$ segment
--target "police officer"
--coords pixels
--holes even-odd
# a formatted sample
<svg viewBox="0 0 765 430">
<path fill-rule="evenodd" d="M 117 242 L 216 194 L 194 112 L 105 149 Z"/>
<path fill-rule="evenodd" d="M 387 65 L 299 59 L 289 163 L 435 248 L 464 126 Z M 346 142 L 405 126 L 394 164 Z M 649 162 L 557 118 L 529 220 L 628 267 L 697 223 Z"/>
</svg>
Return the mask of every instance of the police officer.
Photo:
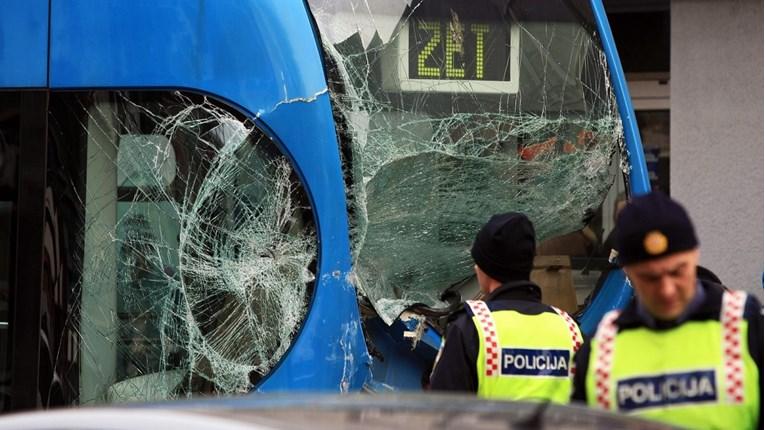
<svg viewBox="0 0 765 430">
<path fill-rule="evenodd" d="M 617 221 L 616 246 L 619 261 L 633 286 L 636 298 L 622 311 L 612 311 L 604 316 L 593 338 L 577 354 L 573 399 L 586 402 L 593 407 L 632 414 L 690 428 L 742 429 L 761 428 L 762 404 L 763 323 L 761 306 L 755 298 L 742 292 L 729 291 L 721 285 L 696 278 L 696 267 L 699 260 L 698 241 L 692 224 L 684 208 L 663 194 L 655 192 L 632 200 L 625 208 Z"/>
<path fill-rule="evenodd" d="M 468 301 L 463 309 L 451 315 L 444 340 L 431 377 L 431 390 L 473 392 L 482 397 L 549 401 L 568 403 L 571 390 L 571 366 L 575 350 L 582 344 L 581 334 L 576 324 L 565 312 L 541 303 L 541 289 L 529 280 L 535 253 L 535 234 L 533 226 L 527 217 L 519 213 L 504 213 L 492 217 L 478 233 L 471 250 L 475 264 L 474 269 L 482 292 L 486 295 L 486 301 Z"/>
</svg>

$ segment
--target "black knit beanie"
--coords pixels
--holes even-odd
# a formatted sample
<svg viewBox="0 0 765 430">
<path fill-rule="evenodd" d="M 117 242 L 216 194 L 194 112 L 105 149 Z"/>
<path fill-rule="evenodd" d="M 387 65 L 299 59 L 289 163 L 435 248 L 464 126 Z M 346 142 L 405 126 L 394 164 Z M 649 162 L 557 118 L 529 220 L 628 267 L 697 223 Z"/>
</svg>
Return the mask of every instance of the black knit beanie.
<svg viewBox="0 0 765 430">
<path fill-rule="evenodd" d="M 535 232 L 531 221 L 521 213 L 510 212 L 492 216 L 488 222 L 481 228 L 476 237 L 471 250 L 471 254 L 475 262 L 486 274 L 500 282 L 507 282 L 515 280 L 528 280 L 532 269 L 535 252 Z"/>
</svg>

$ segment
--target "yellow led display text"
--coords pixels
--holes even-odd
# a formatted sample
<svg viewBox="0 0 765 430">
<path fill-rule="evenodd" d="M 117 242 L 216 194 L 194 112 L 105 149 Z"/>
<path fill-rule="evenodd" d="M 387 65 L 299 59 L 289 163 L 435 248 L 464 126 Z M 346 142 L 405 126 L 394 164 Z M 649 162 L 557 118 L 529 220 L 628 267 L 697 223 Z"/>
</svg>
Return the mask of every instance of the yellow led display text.
<svg viewBox="0 0 765 430">
<path fill-rule="evenodd" d="M 506 70 L 507 46 L 507 33 L 498 26 L 492 27 L 488 24 L 480 23 L 465 24 L 453 21 L 449 22 L 419 20 L 411 26 L 414 35 L 410 37 L 410 73 L 412 78 L 421 79 L 487 80 L 508 80 Z M 491 76 L 487 73 L 487 60 L 494 60 Z M 412 54 L 416 54 L 416 66 L 411 68 Z M 491 47 L 487 47 L 487 42 L 492 42 Z M 487 59 L 487 54 L 494 57 Z"/>
<path fill-rule="evenodd" d="M 446 50 L 445 54 L 446 58 L 446 62 L 445 73 L 448 78 L 464 78 L 465 72 L 464 68 L 457 68 L 454 64 L 454 57 L 455 53 L 463 54 L 463 26 L 458 23 L 450 23 L 449 27 L 450 31 L 446 38 Z"/>
<path fill-rule="evenodd" d="M 489 26 L 486 24 L 471 24 L 471 30 L 476 36 L 476 50 L 475 55 L 476 67 L 476 79 L 483 79 L 484 75 L 484 62 L 483 58 L 484 52 L 484 34 L 489 31 Z"/>
<path fill-rule="evenodd" d="M 426 59 L 430 57 L 432 53 L 439 44 L 440 43 L 441 35 L 440 23 L 436 22 L 421 22 L 417 24 L 419 29 L 428 31 L 431 36 L 427 43 L 418 56 L 417 67 L 418 75 L 422 77 L 428 77 L 435 78 L 440 77 L 440 71 L 439 67 L 426 67 Z"/>
</svg>

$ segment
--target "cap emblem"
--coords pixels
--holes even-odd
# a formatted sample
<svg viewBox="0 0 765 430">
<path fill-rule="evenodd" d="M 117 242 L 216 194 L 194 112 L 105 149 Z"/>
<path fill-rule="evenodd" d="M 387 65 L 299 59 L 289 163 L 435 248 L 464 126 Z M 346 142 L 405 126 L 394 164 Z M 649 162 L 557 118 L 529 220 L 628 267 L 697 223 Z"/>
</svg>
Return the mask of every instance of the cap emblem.
<svg viewBox="0 0 765 430">
<path fill-rule="evenodd" d="M 661 232 L 657 230 L 654 230 L 647 233 L 645 237 L 643 242 L 644 248 L 647 253 L 651 255 L 658 255 L 664 253 L 668 248 L 668 240 L 666 236 Z"/>
</svg>

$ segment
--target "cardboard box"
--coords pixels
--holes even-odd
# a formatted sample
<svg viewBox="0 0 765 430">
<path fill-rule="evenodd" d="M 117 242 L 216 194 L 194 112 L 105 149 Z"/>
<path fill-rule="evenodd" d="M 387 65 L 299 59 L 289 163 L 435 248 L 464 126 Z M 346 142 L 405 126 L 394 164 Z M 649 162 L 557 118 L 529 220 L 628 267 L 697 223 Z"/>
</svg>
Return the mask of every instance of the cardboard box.
<svg viewBox="0 0 765 430">
<path fill-rule="evenodd" d="M 531 280 L 540 286 L 542 290 L 542 301 L 547 304 L 557 307 L 571 314 L 577 310 L 577 303 L 572 274 L 570 257 L 566 255 L 546 255 L 544 256 L 536 256 L 534 262 L 534 267 L 531 273 Z"/>
</svg>

